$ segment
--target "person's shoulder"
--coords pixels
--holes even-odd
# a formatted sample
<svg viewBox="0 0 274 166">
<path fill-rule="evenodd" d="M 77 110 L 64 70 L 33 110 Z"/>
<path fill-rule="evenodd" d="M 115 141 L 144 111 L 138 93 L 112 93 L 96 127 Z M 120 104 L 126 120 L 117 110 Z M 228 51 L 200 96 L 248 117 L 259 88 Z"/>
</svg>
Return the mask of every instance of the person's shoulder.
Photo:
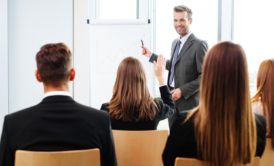
<svg viewBox="0 0 274 166">
<path fill-rule="evenodd" d="M 95 124 L 102 127 L 99 128 L 108 128 L 110 124 L 110 120 L 109 113 L 105 111 L 100 110 L 93 107 L 88 106 L 84 105 L 78 103 L 78 108 L 76 109 L 79 109 L 78 114 L 79 118 L 80 116 L 83 121 L 84 121 L 91 124 Z"/>
<path fill-rule="evenodd" d="M 19 110 L 11 113 L 5 116 L 6 118 L 6 120 L 17 121 L 20 119 L 23 119 L 27 117 L 29 118 L 38 108 L 38 104 L 36 105 L 35 105 Z"/>
<path fill-rule="evenodd" d="M 262 115 L 258 113 L 254 112 L 255 119 L 256 123 L 265 123 L 266 121 L 265 117 Z"/>
<path fill-rule="evenodd" d="M 207 46 L 208 45 L 206 41 L 207 40 L 200 39 L 200 38 L 196 36 L 192 33 L 189 37 L 193 40 L 196 42 L 194 43 L 206 45 Z"/>
<path fill-rule="evenodd" d="M 260 130 L 265 129 L 266 131 L 266 121 L 265 117 L 257 113 L 254 113 L 256 125 L 258 129 L 259 127 Z"/>
<path fill-rule="evenodd" d="M 37 112 L 39 115 L 39 106 L 36 105 L 20 110 L 7 114 L 4 118 L 4 122 L 6 127 L 8 126 L 8 129 L 11 131 L 15 131 L 16 133 L 16 130 L 24 128 L 25 125 L 28 124 L 29 121 L 36 118 Z"/>
<path fill-rule="evenodd" d="M 102 110 L 108 112 L 109 108 L 108 110 L 109 104 L 110 103 L 103 103 L 101 106 L 100 110 Z"/>
<path fill-rule="evenodd" d="M 102 116 L 107 117 L 108 115 L 108 113 L 104 111 L 102 111 L 96 108 L 89 106 L 78 103 L 77 104 L 78 107 L 80 111 L 81 109 L 83 113 L 93 115 Z"/>
<path fill-rule="evenodd" d="M 256 120 L 262 121 L 266 119 L 265 118 L 264 116 L 260 114 L 255 112 L 254 115 Z"/>
</svg>

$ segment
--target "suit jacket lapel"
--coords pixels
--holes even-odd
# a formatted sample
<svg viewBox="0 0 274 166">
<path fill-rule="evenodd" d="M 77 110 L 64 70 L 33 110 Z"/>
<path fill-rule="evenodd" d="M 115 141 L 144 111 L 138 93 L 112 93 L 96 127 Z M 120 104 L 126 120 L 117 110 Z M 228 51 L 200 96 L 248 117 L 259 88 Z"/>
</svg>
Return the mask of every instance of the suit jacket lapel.
<svg viewBox="0 0 274 166">
<path fill-rule="evenodd" d="M 195 36 L 192 34 L 191 34 L 186 41 L 183 46 L 182 49 L 181 49 L 177 59 L 175 63 L 176 64 L 179 60 L 190 47 L 195 39 Z"/>
</svg>

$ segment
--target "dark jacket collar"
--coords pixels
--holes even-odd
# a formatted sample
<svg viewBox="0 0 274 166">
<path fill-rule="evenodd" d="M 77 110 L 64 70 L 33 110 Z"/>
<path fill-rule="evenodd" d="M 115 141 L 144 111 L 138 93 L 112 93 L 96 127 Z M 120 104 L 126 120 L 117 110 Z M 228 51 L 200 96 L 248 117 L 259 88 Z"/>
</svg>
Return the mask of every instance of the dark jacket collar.
<svg viewBox="0 0 274 166">
<path fill-rule="evenodd" d="M 44 98 L 41 103 L 56 102 L 74 102 L 73 98 L 69 96 L 61 95 L 52 95 L 54 96 L 49 96 Z"/>
</svg>

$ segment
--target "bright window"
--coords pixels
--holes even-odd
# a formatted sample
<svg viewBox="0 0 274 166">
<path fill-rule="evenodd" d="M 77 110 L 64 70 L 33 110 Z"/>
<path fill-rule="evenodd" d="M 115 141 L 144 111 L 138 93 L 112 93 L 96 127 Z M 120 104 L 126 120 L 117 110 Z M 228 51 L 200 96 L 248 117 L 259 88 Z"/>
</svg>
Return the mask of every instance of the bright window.
<svg viewBox="0 0 274 166">
<path fill-rule="evenodd" d="M 256 79 L 257 71 L 261 62 L 265 59 L 274 57 L 273 40 L 274 36 L 273 29 L 274 29 L 274 25 L 271 21 L 274 14 L 273 8 L 272 1 L 266 0 L 256 0 L 252 1 L 246 0 L 241 0 L 239 1 L 234 1 L 235 6 L 234 7 L 235 12 L 234 17 L 234 41 L 240 44 L 244 49 L 247 55 L 248 64 L 249 68 L 250 79 L 251 89 L 251 93 L 253 96 L 256 91 Z"/>
</svg>

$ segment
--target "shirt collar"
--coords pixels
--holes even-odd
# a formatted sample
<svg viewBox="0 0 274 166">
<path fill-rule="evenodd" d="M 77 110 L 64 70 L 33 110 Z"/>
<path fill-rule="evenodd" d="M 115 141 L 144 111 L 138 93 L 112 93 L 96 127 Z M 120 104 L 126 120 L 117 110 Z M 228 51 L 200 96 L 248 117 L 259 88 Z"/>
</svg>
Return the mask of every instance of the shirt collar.
<svg viewBox="0 0 274 166">
<path fill-rule="evenodd" d="M 189 32 L 189 33 L 182 37 L 179 37 L 179 40 L 182 42 L 180 43 L 185 43 L 185 42 L 192 33 L 193 32 Z"/>
<path fill-rule="evenodd" d="M 72 97 L 72 96 L 69 92 L 65 91 L 52 91 L 48 92 L 44 94 L 44 98 L 51 96 L 58 96 L 56 95 L 67 96 Z"/>
</svg>

